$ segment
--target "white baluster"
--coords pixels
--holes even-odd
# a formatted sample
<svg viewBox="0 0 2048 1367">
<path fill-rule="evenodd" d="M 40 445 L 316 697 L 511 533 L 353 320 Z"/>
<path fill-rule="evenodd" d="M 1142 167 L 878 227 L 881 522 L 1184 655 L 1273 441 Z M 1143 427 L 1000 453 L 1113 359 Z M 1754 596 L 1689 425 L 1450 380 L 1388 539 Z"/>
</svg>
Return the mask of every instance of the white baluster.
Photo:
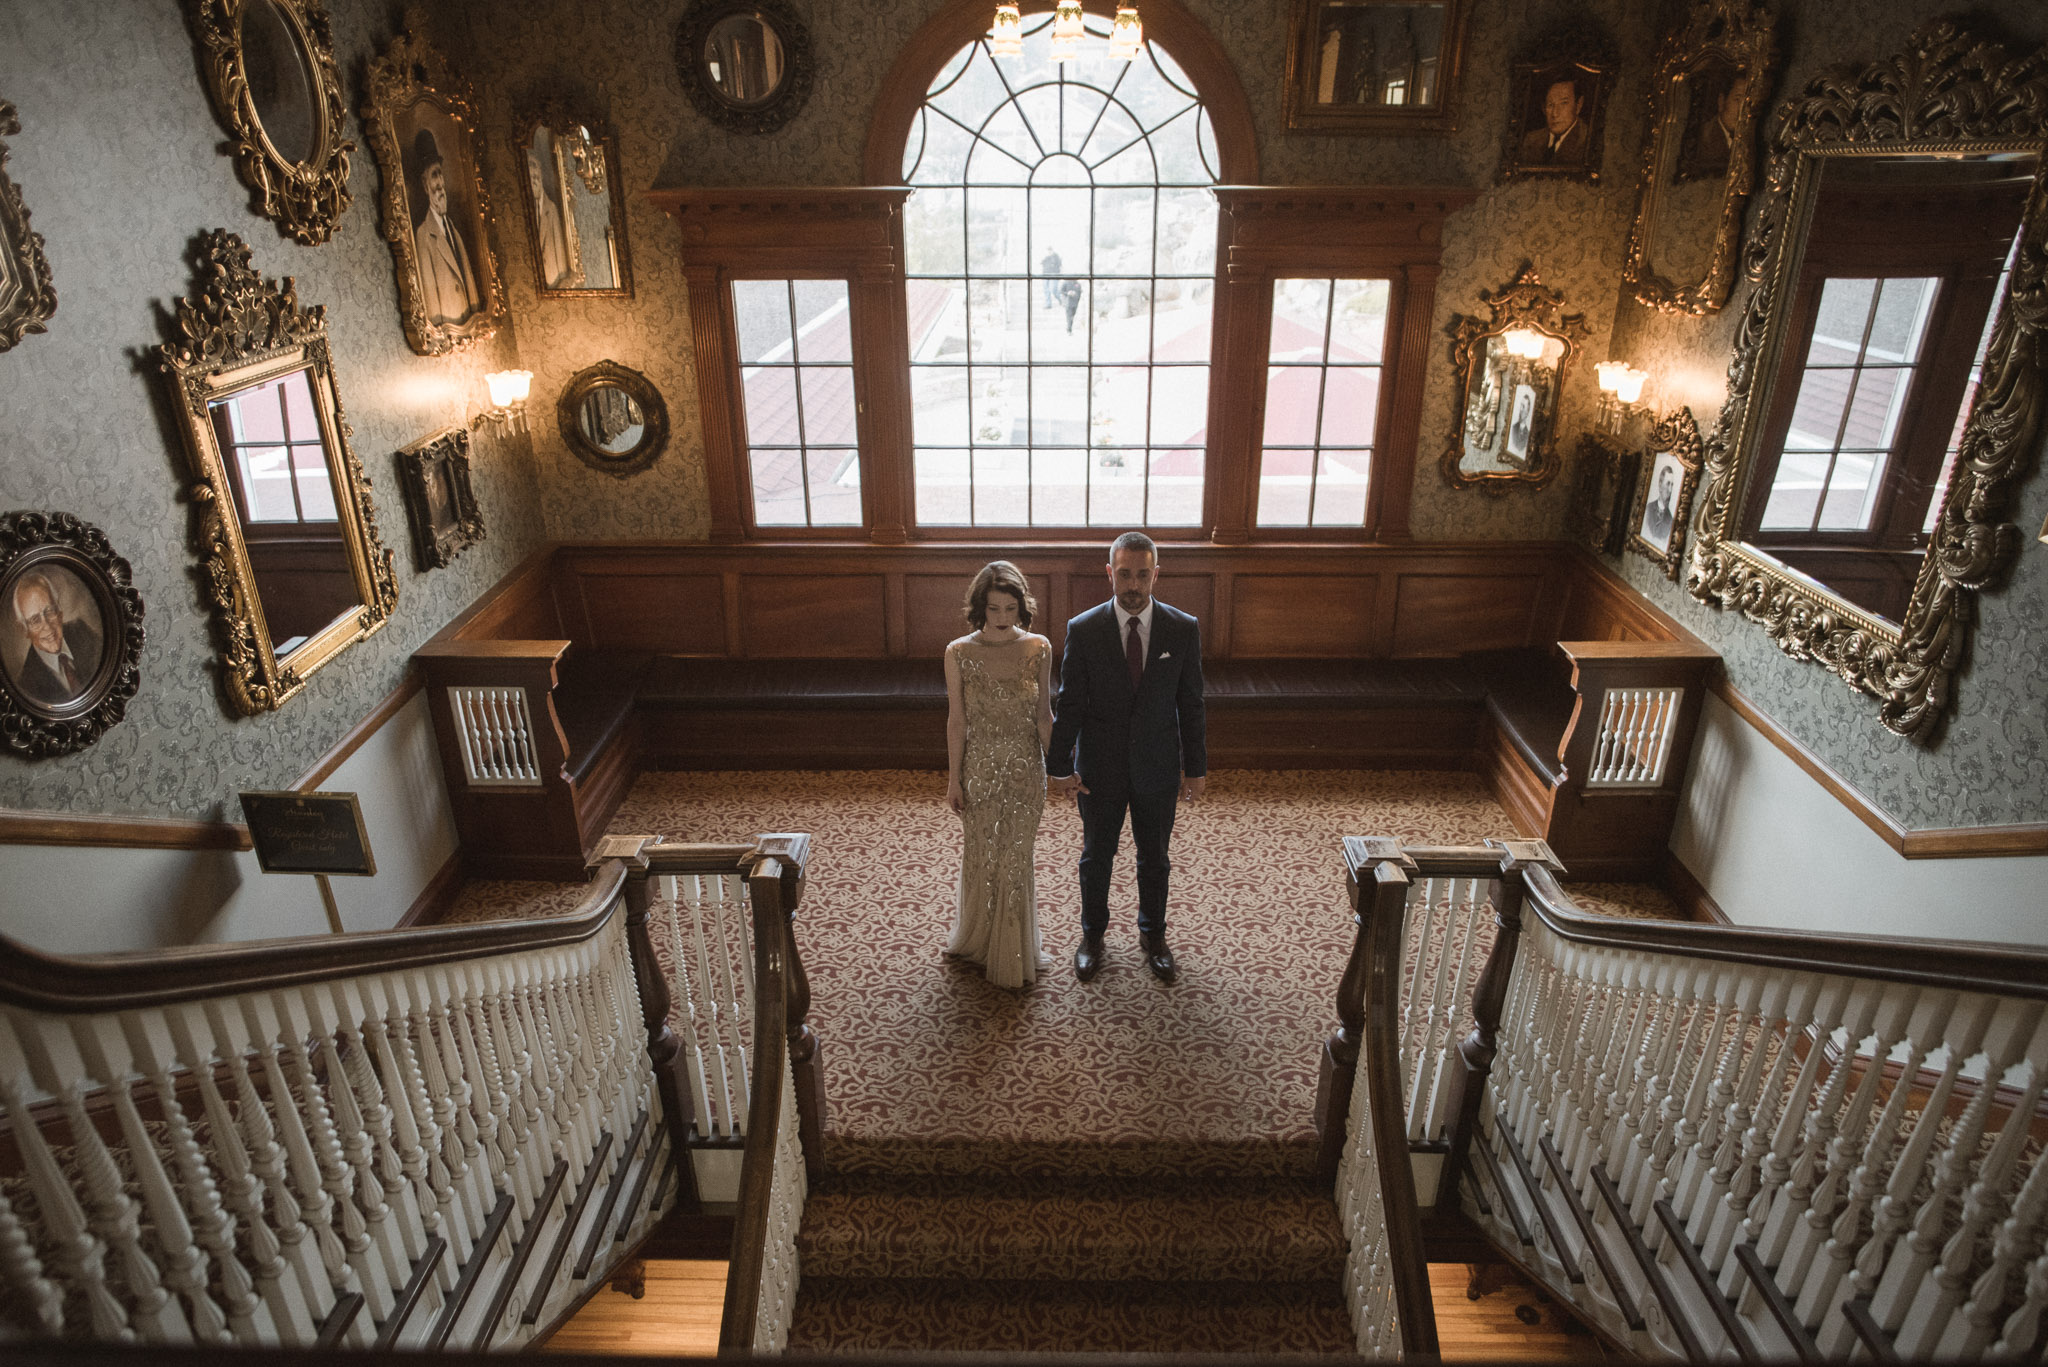
<svg viewBox="0 0 2048 1367">
<path fill-rule="evenodd" d="M 58 1165 L 26 1102 L 26 1080 L 0 1076 L 0 1105 L 14 1124 L 13 1136 L 22 1157 L 31 1190 L 53 1243 L 56 1264 L 67 1284 L 86 1297 L 93 1337 L 103 1340 L 132 1341 L 136 1336 L 126 1312 L 109 1287 L 105 1267 L 106 1245 L 89 1224 L 69 1181 Z"/>
<path fill-rule="evenodd" d="M 1970 1299 L 1946 1327 L 1938 1354 L 1943 1357 L 1973 1358 L 1985 1354 L 2001 1328 L 2000 1314 L 2014 1278 L 2023 1275 L 2029 1255 L 2041 1251 L 2044 1217 L 2048 1217 L 2048 1162 L 2037 1154 L 2007 1218 L 1999 1224 L 1993 1237 L 1991 1263 L 1971 1286 Z M 2007 1126 L 2025 1135 L 2029 1127 L 2027 1108 L 2015 1108 Z M 2048 1068 L 2035 1064 L 2033 1086 L 2048 1074 Z"/>
<path fill-rule="evenodd" d="M 5 1193 L 0 1188 L 0 1285 L 4 1285 L 9 1295 L 28 1306 L 31 1327 L 45 1337 L 58 1337 L 64 1328 L 63 1293 L 45 1273 L 44 1266 Z"/>
</svg>

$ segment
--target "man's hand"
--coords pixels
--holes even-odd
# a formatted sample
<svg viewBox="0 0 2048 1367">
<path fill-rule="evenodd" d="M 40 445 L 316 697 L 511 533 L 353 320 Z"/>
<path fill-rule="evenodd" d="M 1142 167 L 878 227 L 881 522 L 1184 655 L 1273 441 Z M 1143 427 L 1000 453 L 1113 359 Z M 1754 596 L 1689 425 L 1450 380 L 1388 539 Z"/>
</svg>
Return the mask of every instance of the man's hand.
<svg viewBox="0 0 2048 1367">
<path fill-rule="evenodd" d="M 1087 794 L 1090 790 L 1083 784 L 1078 773 L 1065 776 L 1048 777 L 1048 787 L 1064 798 L 1071 799 L 1077 793 Z"/>
<path fill-rule="evenodd" d="M 1191 802 L 1200 801 L 1204 796 L 1206 781 L 1206 776 L 1184 776 L 1181 791 L 1181 799 Z"/>
</svg>

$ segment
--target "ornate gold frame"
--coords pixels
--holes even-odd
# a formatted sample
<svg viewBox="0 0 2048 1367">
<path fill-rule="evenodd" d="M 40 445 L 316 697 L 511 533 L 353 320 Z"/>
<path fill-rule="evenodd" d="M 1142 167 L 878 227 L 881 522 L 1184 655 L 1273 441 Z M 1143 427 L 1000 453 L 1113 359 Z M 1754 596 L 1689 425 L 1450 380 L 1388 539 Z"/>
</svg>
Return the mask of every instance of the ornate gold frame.
<svg viewBox="0 0 2048 1367">
<path fill-rule="evenodd" d="M 596 363 L 572 376 L 557 400 L 557 422 L 561 437 L 574 455 L 591 467 L 623 479 L 651 467 L 664 451 L 669 437 L 669 422 L 665 403 L 656 387 L 642 373 L 607 359 Z M 609 453 L 588 439 L 582 431 L 578 419 L 583 399 L 598 385 L 613 385 L 625 391 L 641 409 L 643 429 L 641 441 L 631 452 Z"/>
<path fill-rule="evenodd" d="M 5 173 L 8 151 L 4 137 L 19 135 L 21 129 L 14 104 L 0 99 L 0 246 L 11 253 L 11 269 L 20 290 L 17 297 L 0 297 L 0 353 L 9 350 L 27 334 L 46 331 L 45 323 L 55 312 L 57 301 L 41 236 L 29 228 L 29 213 L 19 189 Z"/>
<path fill-rule="evenodd" d="M 1628 527 L 1627 550 L 1643 555 L 1662 568 L 1667 578 L 1675 582 L 1679 579 L 1684 561 L 1684 546 L 1692 505 L 1698 489 L 1703 461 L 1703 446 L 1696 420 L 1689 407 L 1682 407 L 1655 426 L 1640 457 L 1640 472 Z M 1641 537 L 1642 519 L 1650 499 L 1657 455 L 1671 453 L 1685 471 L 1674 502 L 1672 540 L 1662 548 Z"/>
<path fill-rule="evenodd" d="M 1906 153 L 2031 152 L 2048 168 L 2048 66 L 2037 53 L 2017 58 L 1948 19 L 1918 29 L 1898 56 L 1820 77 L 1775 116 L 1765 196 L 1744 258 L 1755 283 L 1729 370 L 1729 396 L 1706 448 L 1705 501 L 1686 582 L 1692 596 L 1755 620 L 1791 658 L 1812 661 L 1880 700 L 1879 718 L 1889 730 L 1925 742 L 1937 732 L 1976 617 L 1974 595 L 2000 581 L 2022 538 L 2018 528 L 2002 520 L 2031 461 L 2044 394 L 2042 334 L 2048 322 L 2048 192 L 2040 169 L 2026 203 L 2008 293 L 1998 302 L 1978 392 L 1936 527 L 1906 614 L 1898 626 L 1872 615 L 1741 542 L 1738 519 L 1769 401 L 1768 380 L 1778 365 L 1786 330 L 1776 301 L 1789 298 L 1801 253 L 1797 233 L 1810 206 L 1816 167 L 1825 157 Z"/>
<path fill-rule="evenodd" d="M 1683 28 L 1668 39 L 1660 53 L 1647 101 L 1649 130 L 1640 176 L 1638 204 L 1625 255 L 1624 282 L 1632 285 L 1638 302 L 1667 312 L 1698 315 L 1720 311 L 1732 287 L 1744 205 L 1754 186 L 1755 123 L 1775 54 L 1774 15 L 1756 0 L 1703 0 Z M 1670 280 L 1649 259 L 1649 232 L 1661 195 L 1667 142 L 1684 131 L 1672 128 L 1673 92 L 1696 68 L 1716 57 L 1747 73 L 1749 96 L 1737 137 L 1732 139 L 1718 222 L 1705 276 L 1690 284 Z"/>
<path fill-rule="evenodd" d="M 1456 128 L 1469 0 L 1392 0 L 1388 3 L 1442 3 L 1446 7 L 1438 70 L 1439 98 L 1430 106 L 1371 105 L 1325 106 L 1311 98 L 1316 81 L 1317 19 L 1324 0 L 1293 0 L 1294 15 L 1290 25 L 1283 100 L 1285 127 L 1289 133 L 1385 136 L 1453 133 Z"/>
<path fill-rule="evenodd" d="M 486 531 L 472 486 L 469 429 L 451 425 L 398 450 L 397 462 L 413 537 L 417 565 L 422 571 L 445 567 L 464 551 L 485 539 Z M 427 487 L 430 470 L 433 477 L 446 482 L 450 521 L 438 521 Z"/>
<path fill-rule="evenodd" d="M 1544 287 L 1533 264 L 1525 262 L 1506 286 L 1496 292 L 1480 291 L 1480 301 L 1490 307 L 1490 320 L 1462 314 L 1452 315 L 1450 357 L 1456 378 L 1455 419 L 1439 465 L 1448 483 L 1455 489 L 1476 487 L 1488 495 L 1502 496 L 1519 483 L 1540 488 L 1551 482 L 1562 465 L 1557 453 L 1557 423 L 1553 420 L 1536 450 L 1530 453 L 1527 468 L 1521 471 L 1466 473 L 1460 463 L 1464 452 L 1466 411 L 1475 366 L 1484 353 L 1485 339 L 1525 326 L 1563 343 L 1557 366 L 1558 401 L 1561 405 L 1571 359 L 1590 331 L 1583 314 L 1562 315 L 1563 293 Z"/>
<path fill-rule="evenodd" d="M 256 212 L 275 222 L 280 233 L 308 246 L 328 241 L 352 201 L 348 186 L 350 155 L 357 144 L 344 138 L 346 111 L 336 65 L 329 19 L 321 0 L 268 0 L 291 26 L 306 56 L 318 109 L 319 143 L 312 158 L 302 164 L 288 161 L 272 144 L 255 110 L 243 61 L 242 14 L 250 0 L 185 0 L 214 112 L 233 138 L 237 172 L 251 191 Z"/>
<path fill-rule="evenodd" d="M 197 289 L 175 306 L 179 340 L 153 349 L 169 384 L 191 466 L 187 495 L 195 506 L 195 534 L 220 640 L 223 684 L 232 706 L 247 716 L 276 708 L 303 688 L 306 678 L 348 646 L 377 632 L 390 617 L 397 595 L 392 552 L 381 543 L 369 482 L 354 452 L 336 388 L 323 307 L 300 307 L 293 279 L 266 280 L 254 269 L 248 245 L 223 229 L 202 235 Z M 258 595 L 226 465 L 207 406 L 212 400 L 301 368 L 309 373 L 335 495 L 336 511 L 362 609 L 353 617 L 339 619 L 280 660 L 276 655 Z"/>
<path fill-rule="evenodd" d="M 480 123 L 467 82 L 457 75 L 437 48 L 410 29 L 394 38 L 382 55 L 370 63 L 359 116 L 380 175 L 380 231 L 393 252 L 401 318 L 408 343 L 416 354 L 433 356 L 458 352 L 493 336 L 507 314 L 503 280 L 493 245 L 496 227 L 482 171 Z M 482 306 L 469 321 L 459 326 L 431 324 L 420 300 L 405 160 L 394 131 L 396 114 L 419 103 L 434 104 L 464 135 L 460 153 L 444 153 L 444 166 L 466 163 L 463 190 L 472 197 L 478 213 L 474 253 Z"/>
<path fill-rule="evenodd" d="M 540 298 L 633 298 L 633 289 L 622 177 L 616 140 L 604 122 L 581 116 L 564 100 L 551 97 L 520 119 L 511 142 L 518 181 L 524 185 L 527 149 L 537 128 L 545 126 L 555 135 L 557 173 L 566 188 L 573 176 L 590 194 L 608 193 L 616 250 L 618 285 L 606 288 L 550 288 L 545 280 L 541 260 L 539 223 L 530 192 L 520 194 L 532 254 L 537 292 Z M 594 160 L 587 152 L 564 152 L 563 130 L 587 129 L 590 145 L 599 154 Z M 573 220 L 567 226 L 571 255 L 579 255 Z"/>
</svg>

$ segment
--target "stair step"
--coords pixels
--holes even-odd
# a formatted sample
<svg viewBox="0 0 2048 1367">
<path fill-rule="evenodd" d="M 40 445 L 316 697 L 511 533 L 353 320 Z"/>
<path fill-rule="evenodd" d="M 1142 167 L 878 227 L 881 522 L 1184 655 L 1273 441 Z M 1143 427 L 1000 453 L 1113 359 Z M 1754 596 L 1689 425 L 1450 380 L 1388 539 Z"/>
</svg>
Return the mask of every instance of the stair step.
<svg viewBox="0 0 2048 1367">
<path fill-rule="evenodd" d="M 1010 1351 L 1071 1352 L 1355 1353 L 1354 1335 L 1337 1280 L 1301 1282 L 1209 1281 L 1191 1284 L 1132 1281 L 1071 1283 L 1046 1281 L 882 1278 L 874 1279 L 815 1276 L 805 1268 L 788 1342 L 789 1352 Z"/>
<path fill-rule="evenodd" d="M 1053 1141 L 996 1137 L 964 1139 L 857 1136 L 828 1132 L 825 1137 L 825 1167 L 834 1173 L 961 1177 L 967 1176 L 1165 1178 L 1313 1177 L 1318 1149 L 1312 1136 L 1304 1139 L 1249 1138 L 1240 1140 L 1151 1141 L 1120 1143 L 1080 1140 Z"/>
<path fill-rule="evenodd" d="M 1336 1281 L 1343 1273 L 1347 1246 L 1327 1186 L 1310 1179 L 1167 1180 L 898 1177 L 834 1174 L 821 1180 L 807 1200 L 797 1245 L 806 1285 L 813 1276 L 924 1279 L 1123 1281 Z"/>
</svg>

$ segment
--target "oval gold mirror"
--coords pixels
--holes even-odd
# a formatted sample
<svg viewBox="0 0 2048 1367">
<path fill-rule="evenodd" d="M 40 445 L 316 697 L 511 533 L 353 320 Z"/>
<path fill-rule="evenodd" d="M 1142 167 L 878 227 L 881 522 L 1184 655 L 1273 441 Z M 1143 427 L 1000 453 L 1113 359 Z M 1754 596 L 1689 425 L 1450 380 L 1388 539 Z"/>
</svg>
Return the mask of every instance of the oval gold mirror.
<svg viewBox="0 0 2048 1367">
<path fill-rule="evenodd" d="M 655 387 L 641 373 L 607 360 L 579 372 L 567 385 L 557 403 L 558 428 L 566 445 L 586 464 L 623 478 L 649 468 L 662 454 L 668 439 L 668 419 L 664 402 Z"/>
</svg>

